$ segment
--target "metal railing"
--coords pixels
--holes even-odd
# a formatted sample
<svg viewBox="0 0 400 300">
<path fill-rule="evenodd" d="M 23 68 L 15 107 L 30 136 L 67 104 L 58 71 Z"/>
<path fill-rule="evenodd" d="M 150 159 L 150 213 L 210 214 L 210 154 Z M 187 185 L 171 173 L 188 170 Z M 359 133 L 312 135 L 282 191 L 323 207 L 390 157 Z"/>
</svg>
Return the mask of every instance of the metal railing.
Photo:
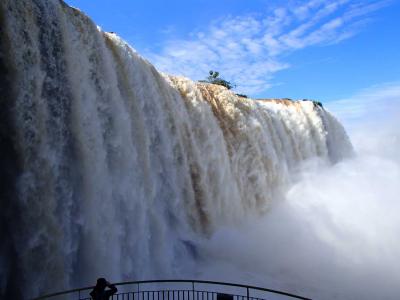
<svg viewBox="0 0 400 300">
<path fill-rule="evenodd" d="M 310 300 L 312 299 L 281 291 L 261 287 L 238 284 L 222 282 L 195 280 L 154 280 L 152 281 L 134 281 L 115 283 L 113 284 L 118 287 L 119 292 L 111 297 L 112 300 L 255 300 L 290 299 L 297 299 Z M 89 293 L 95 287 L 91 286 L 40 296 L 32 300 L 52 299 L 57 300 L 63 299 L 74 300 L 91 300 Z M 134 288 L 127 288 L 130 284 Z M 163 287 L 166 283 L 169 285 Z"/>
</svg>

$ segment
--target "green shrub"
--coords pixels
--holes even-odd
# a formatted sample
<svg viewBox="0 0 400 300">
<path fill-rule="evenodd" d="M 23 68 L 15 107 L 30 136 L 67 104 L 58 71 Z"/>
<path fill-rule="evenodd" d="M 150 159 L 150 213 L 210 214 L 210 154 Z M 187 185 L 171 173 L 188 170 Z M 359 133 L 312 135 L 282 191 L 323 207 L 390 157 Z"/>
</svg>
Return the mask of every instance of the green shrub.
<svg viewBox="0 0 400 300">
<path fill-rule="evenodd" d="M 239 93 L 235 94 L 240 97 L 247 98 L 248 98 L 248 96 L 243 94 L 237 94 Z"/>
<path fill-rule="evenodd" d="M 210 70 L 209 73 L 209 75 L 206 80 L 199 80 L 199 82 L 203 82 L 220 85 L 225 87 L 229 90 L 235 87 L 235 85 L 228 81 L 224 79 L 219 77 L 219 72 Z"/>
<path fill-rule="evenodd" d="M 303 101 L 310 101 L 315 105 L 313 106 L 318 106 L 322 108 L 323 108 L 323 106 L 322 102 L 314 100 L 308 99 L 303 99 Z"/>
</svg>

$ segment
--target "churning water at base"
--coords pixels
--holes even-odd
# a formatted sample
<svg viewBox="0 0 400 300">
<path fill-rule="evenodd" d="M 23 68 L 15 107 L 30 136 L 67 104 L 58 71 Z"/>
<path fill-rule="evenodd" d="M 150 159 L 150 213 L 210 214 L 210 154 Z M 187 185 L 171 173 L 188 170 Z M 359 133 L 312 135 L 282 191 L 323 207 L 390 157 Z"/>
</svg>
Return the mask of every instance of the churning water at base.
<svg viewBox="0 0 400 300">
<path fill-rule="evenodd" d="M 100 275 L 114 280 L 199 276 L 211 271 L 200 270 L 207 265 L 207 248 L 221 228 L 235 228 L 251 220 L 268 219 L 271 203 L 279 203 L 296 180 L 303 162 L 316 159 L 328 166 L 352 154 L 352 147 L 341 125 L 325 110 L 309 101 L 255 100 L 241 98 L 221 87 L 197 83 L 184 78 L 162 75 L 115 34 L 100 31 L 85 15 L 57 0 L 3 0 L 0 4 L 0 56 L 1 118 L 0 122 L 1 202 L 1 230 L 0 263 L 1 295 L 15 299 L 89 284 Z M 279 228 L 279 219 L 271 225 Z M 285 268 L 278 272 L 285 278 Z M 289 283 L 285 289 L 293 289 Z"/>
<path fill-rule="evenodd" d="M 321 161 L 309 161 L 303 168 L 301 175 L 288 192 L 285 200 L 274 204 L 269 212 L 256 220 L 249 220 L 239 227 L 226 226 L 217 230 L 212 237 L 202 244 L 205 259 L 200 271 L 206 278 L 231 280 L 252 283 L 290 291 L 317 299 L 397 299 L 400 292 L 400 270 L 398 262 L 400 220 L 398 216 L 400 209 L 400 161 L 397 154 L 400 148 L 399 119 L 397 119 L 395 131 L 382 124 L 366 128 L 354 142 L 358 156 L 338 163 L 333 166 L 321 165 Z"/>
</svg>

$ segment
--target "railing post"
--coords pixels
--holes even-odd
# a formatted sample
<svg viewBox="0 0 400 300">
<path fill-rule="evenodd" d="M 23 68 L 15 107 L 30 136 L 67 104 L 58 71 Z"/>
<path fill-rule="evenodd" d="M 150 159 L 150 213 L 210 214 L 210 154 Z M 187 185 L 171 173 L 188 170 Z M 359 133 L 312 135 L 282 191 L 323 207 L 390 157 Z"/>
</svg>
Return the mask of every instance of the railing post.
<svg viewBox="0 0 400 300">
<path fill-rule="evenodd" d="M 247 292 L 247 300 L 249 300 L 249 287 L 246 288 Z"/>
<path fill-rule="evenodd" d="M 192 281 L 192 292 L 193 300 L 195 300 L 195 294 L 194 291 L 195 293 L 194 285 L 194 281 Z"/>
</svg>

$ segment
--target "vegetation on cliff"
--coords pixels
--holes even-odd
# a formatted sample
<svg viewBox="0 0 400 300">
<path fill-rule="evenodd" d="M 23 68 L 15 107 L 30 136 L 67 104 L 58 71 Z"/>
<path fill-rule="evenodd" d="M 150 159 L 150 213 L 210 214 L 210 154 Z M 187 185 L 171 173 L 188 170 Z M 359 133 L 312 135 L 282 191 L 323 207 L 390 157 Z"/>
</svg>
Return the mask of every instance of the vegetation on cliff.
<svg viewBox="0 0 400 300">
<path fill-rule="evenodd" d="M 237 86 L 228 81 L 218 76 L 220 75 L 218 71 L 209 70 L 209 76 L 205 79 L 207 80 L 200 80 L 198 81 L 203 82 L 219 85 L 226 87 L 229 90 Z"/>
</svg>

